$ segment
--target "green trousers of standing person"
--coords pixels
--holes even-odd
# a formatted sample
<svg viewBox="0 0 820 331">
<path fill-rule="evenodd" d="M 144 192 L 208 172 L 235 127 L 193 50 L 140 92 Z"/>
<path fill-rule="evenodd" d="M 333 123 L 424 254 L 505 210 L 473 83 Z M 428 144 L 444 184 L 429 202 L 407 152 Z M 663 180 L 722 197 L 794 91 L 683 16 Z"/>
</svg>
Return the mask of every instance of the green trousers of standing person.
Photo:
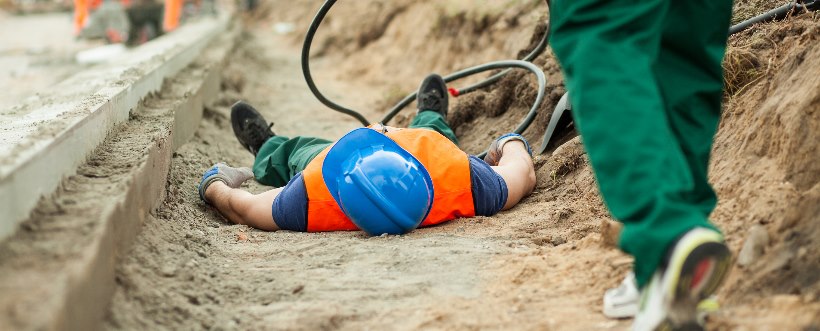
<svg viewBox="0 0 820 331">
<path fill-rule="evenodd" d="M 732 0 L 692 0 L 682 1 L 660 0 L 552 0 L 550 16 L 551 24 L 551 44 L 562 67 L 573 107 L 573 115 L 596 176 L 604 201 L 614 217 L 625 224 L 619 243 L 622 249 L 635 257 L 635 271 L 639 289 L 646 285 L 660 264 L 667 249 L 684 233 L 696 227 L 714 228 L 707 218 L 717 203 L 716 195 L 706 179 L 709 155 L 720 117 L 723 79 L 721 64 L 725 51 L 732 6 Z"/>
<path fill-rule="evenodd" d="M 257 154 L 253 167 L 253 171 L 256 179 L 260 184 L 276 187 L 281 187 L 286 185 L 290 179 L 300 172 L 323 150 L 333 143 L 328 140 L 319 138 L 298 136 L 293 138 L 274 136 L 264 143 Z M 421 111 L 415 117 L 409 126 L 411 128 L 424 128 L 436 131 L 443 135 L 456 144 L 458 144 L 458 140 L 442 115 L 434 111 Z"/>
</svg>

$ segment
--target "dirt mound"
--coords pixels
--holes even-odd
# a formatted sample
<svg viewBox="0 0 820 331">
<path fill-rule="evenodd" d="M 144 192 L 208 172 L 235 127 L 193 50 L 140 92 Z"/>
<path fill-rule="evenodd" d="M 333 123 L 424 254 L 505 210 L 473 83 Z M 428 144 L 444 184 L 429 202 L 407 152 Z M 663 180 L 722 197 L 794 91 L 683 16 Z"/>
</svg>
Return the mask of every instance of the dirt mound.
<svg viewBox="0 0 820 331">
<path fill-rule="evenodd" d="M 711 175 L 721 201 L 713 217 L 726 231 L 732 247 L 739 250 L 748 229 L 756 224 L 762 225 L 771 239 L 762 256 L 745 267 L 735 269 L 727 290 L 727 298 L 733 303 L 776 301 L 770 298 L 780 298 L 784 315 L 804 320 L 812 318 L 798 313 L 786 313 L 796 305 L 810 307 L 816 326 L 820 303 L 820 223 L 820 170 L 818 144 L 820 140 L 820 78 L 817 74 L 820 63 L 820 28 L 816 17 L 802 15 L 787 22 L 763 25 L 732 38 L 728 64 L 734 54 L 743 53 L 756 64 L 745 68 L 754 78 L 727 98 L 727 106 L 715 144 Z"/>
</svg>

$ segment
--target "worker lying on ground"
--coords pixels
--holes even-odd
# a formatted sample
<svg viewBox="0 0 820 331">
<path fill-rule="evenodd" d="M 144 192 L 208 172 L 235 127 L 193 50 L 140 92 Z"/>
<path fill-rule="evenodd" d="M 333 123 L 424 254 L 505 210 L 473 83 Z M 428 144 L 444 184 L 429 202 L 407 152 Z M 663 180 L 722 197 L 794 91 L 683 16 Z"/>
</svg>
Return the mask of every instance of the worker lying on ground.
<svg viewBox="0 0 820 331">
<path fill-rule="evenodd" d="M 430 75 L 421 84 L 417 99 L 419 111 L 408 129 L 376 125 L 351 131 L 334 144 L 330 141 L 311 137 L 289 138 L 275 135 L 263 117 L 247 103 L 239 102 L 233 106 L 231 117 L 234 130 L 240 143 L 256 156 L 253 168 L 235 168 L 219 163 L 206 171 L 199 186 L 201 199 L 215 207 L 232 222 L 266 230 L 316 231 L 363 230 L 373 235 L 405 233 L 419 226 L 433 225 L 461 217 L 490 216 L 512 207 L 534 190 L 535 176 L 530 147 L 524 138 L 516 134 L 503 135 L 492 143 L 484 160 L 468 155 L 457 147 L 455 134 L 445 121 L 448 107 L 448 95 L 445 83 L 439 75 Z M 278 188 L 256 195 L 237 188 L 245 181 L 253 177 L 262 184 Z"/>
</svg>

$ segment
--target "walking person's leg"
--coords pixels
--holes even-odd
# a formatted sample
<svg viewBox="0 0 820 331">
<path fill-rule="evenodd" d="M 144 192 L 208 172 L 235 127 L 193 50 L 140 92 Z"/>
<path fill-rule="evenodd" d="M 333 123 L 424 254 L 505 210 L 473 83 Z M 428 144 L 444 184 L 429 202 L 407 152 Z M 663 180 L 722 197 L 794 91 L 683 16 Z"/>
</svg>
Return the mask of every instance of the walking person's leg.
<svg viewBox="0 0 820 331">
<path fill-rule="evenodd" d="M 663 20 L 669 8 L 667 1 L 653 0 L 636 3 L 631 1 L 574 0 L 552 2 L 552 45 L 565 73 L 566 83 L 572 99 L 574 118 L 581 134 L 604 199 L 613 216 L 625 224 L 624 232 L 647 232 L 648 227 L 661 221 L 674 224 L 660 232 L 649 233 L 638 243 L 622 248 L 636 257 L 636 276 L 639 287 L 645 285 L 660 262 L 668 236 L 684 232 L 689 227 L 691 210 L 671 199 L 691 185 L 691 177 L 664 110 L 664 102 L 653 72 L 653 65 L 659 53 Z"/>
<path fill-rule="evenodd" d="M 666 104 L 666 109 L 672 130 L 687 161 L 694 185 L 694 189 L 687 192 L 685 198 L 699 209 L 706 218 L 716 206 L 717 198 L 708 181 L 707 172 L 714 135 L 717 130 L 720 117 L 723 92 L 723 76 L 722 63 L 725 51 L 732 7 L 732 0 L 703 0 L 701 1 L 680 1 L 672 2 L 669 14 L 665 20 L 660 53 L 654 68 L 655 76 Z"/>
<path fill-rule="evenodd" d="M 582 136 L 604 199 L 613 216 L 625 224 L 620 243 L 622 249 L 635 257 L 635 270 L 638 286 L 644 290 L 651 278 L 671 269 L 669 262 L 672 253 L 676 269 L 666 273 L 677 276 L 664 278 L 670 286 L 677 286 L 680 276 L 694 270 L 688 263 L 692 257 L 698 262 L 707 258 L 700 253 L 719 255 L 726 253 L 719 234 L 714 231 L 696 232 L 694 236 L 689 236 L 695 228 L 713 229 L 704 214 L 704 208 L 692 200 L 697 187 L 687 152 L 678 141 L 676 120 L 670 119 L 668 102 L 659 81 L 671 78 L 656 76 L 656 67 L 663 48 L 672 46 L 662 37 L 668 15 L 673 15 L 669 1 L 655 0 L 639 2 L 627 1 L 573 0 L 569 1 L 554 1 L 551 11 L 553 48 L 562 65 L 571 95 L 576 123 Z M 636 329 L 647 325 L 652 328 L 663 323 L 689 323 L 693 321 L 695 300 L 691 306 L 693 315 L 673 316 L 669 306 L 676 303 L 677 288 L 672 288 L 666 301 L 641 305 L 661 311 L 646 323 L 635 322 Z M 708 292 L 701 289 L 682 288 L 686 293 L 691 290 L 699 295 Z M 688 250 L 679 250 L 682 242 Z M 707 245 L 707 251 L 698 250 Z"/>
<path fill-rule="evenodd" d="M 691 187 L 680 193 L 680 200 L 699 213 L 702 221 L 690 223 L 691 228 L 680 234 L 667 237 L 667 251 L 660 267 L 644 290 L 642 309 L 636 315 L 635 326 L 640 327 L 652 327 L 656 325 L 685 325 L 692 314 L 694 304 L 714 293 L 723 280 L 730 266 L 730 254 L 720 234 L 708 219 L 718 200 L 708 181 L 707 172 L 713 139 L 717 129 L 721 111 L 723 81 L 722 62 L 725 51 L 732 6 L 732 0 L 694 1 L 673 1 L 665 18 L 660 52 L 654 66 L 655 76 L 662 94 L 670 127 L 684 156 L 692 182 Z M 633 231 L 622 235 L 621 242 L 625 247 L 643 238 L 645 232 Z M 668 225 L 660 222 L 644 231 L 654 231 Z M 682 314 L 675 311 L 687 311 Z"/>
</svg>

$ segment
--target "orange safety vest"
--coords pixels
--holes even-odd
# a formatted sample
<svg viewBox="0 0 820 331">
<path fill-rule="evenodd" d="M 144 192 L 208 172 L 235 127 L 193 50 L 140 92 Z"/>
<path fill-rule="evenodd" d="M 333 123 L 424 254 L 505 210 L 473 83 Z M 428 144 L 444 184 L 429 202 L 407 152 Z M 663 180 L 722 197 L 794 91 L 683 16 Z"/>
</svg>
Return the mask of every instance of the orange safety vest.
<svg viewBox="0 0 820 331">
<path fill-rule="evenodd" d="M 421 226 L 437 224 L 457 218 L 475 216 L 474 205 L 471 186 L 471 177 L 468 155 L 444 136 L 434 131 L 426 129 L 392 129 L 384 134 L 418 159 L 428 171 L 432 179 L 434 191 L 434 199 L 431 210 Z M 303 173 L 308 198 L 307 215 L 307 232 L 350 230 L 358 230 L 357 226 L 350 221 L 337 204 L 324 182 L 322 174 L 322 165 L 331 145 L 320 153 L 308 164 Z"/>
</svg>

